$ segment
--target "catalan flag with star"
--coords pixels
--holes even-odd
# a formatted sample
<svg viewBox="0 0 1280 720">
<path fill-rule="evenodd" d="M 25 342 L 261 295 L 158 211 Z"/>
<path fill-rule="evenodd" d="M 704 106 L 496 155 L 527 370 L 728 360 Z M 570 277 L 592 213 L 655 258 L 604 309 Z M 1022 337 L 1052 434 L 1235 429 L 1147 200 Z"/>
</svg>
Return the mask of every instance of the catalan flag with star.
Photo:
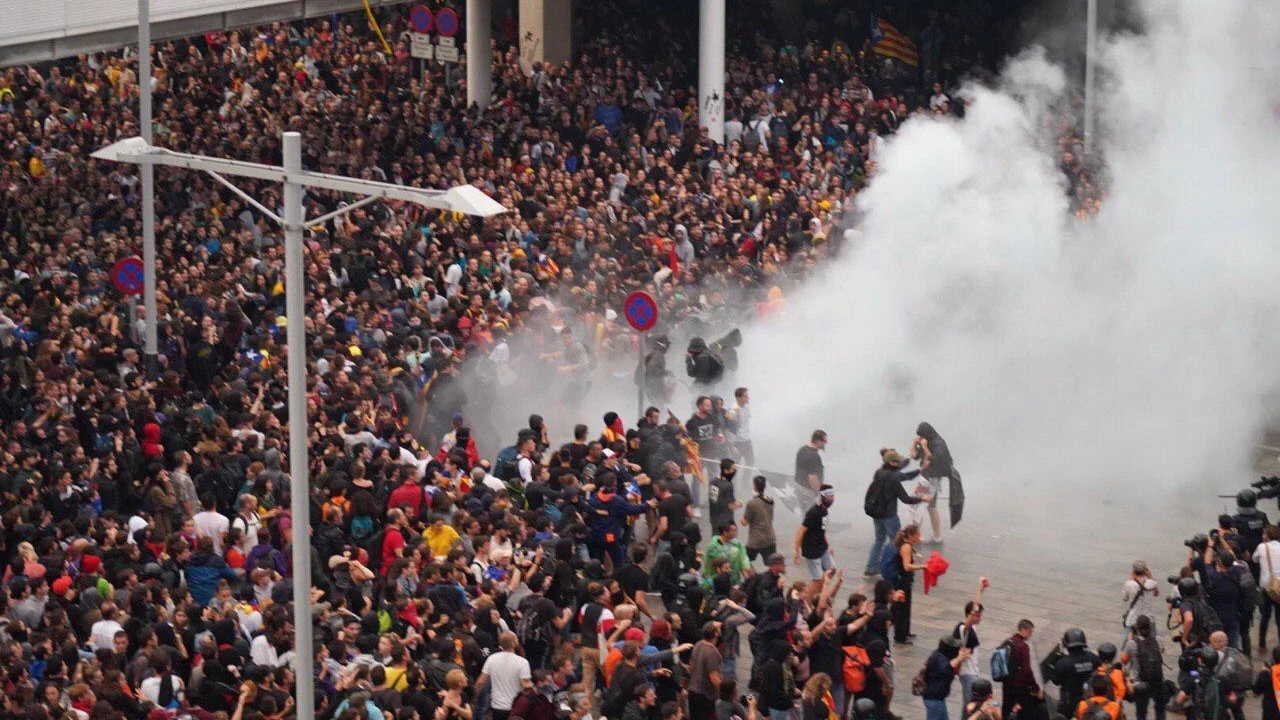
<svg viewBox="0 0 1280 720">
<path fill-rule="evenodd" d="M 870 37 L 872 44 L 872 51 L 880 55 L 896 59 L 914 67 L 918 65 L 918 55 L 915 43 L 886 20 L 873 16 L 870 25 Z"/>
</svg>

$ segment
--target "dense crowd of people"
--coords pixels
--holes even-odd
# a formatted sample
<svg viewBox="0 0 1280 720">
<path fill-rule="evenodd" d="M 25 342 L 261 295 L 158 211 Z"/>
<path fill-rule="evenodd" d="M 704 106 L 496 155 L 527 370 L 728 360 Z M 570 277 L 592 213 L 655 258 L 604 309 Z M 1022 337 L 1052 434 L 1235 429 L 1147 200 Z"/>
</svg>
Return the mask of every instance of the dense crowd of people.
<svg viewBox="0 0 1280 720">
<path fill-rule="evenodd" d="M 138 132 L 136 63 L 128 52 L 99 53 L 0 74 L 0 273 L 5 287 L 0 314 L 0 484 L 5 593 L 0 593 L 0 664 L 3 716 L 47 720 L 119 720 L 123 717 L 276 720 L 292 717 L 295 683 L 315 684 L 318 716 L 343 720 L 493 720 L 728 718 L 892 717 L 891 642 L 910 643 L 910 597 L 920 527 L 885 530 L 899 564 L 871 593 L 843 596 L 824 533 L 834 490 L 814 471 L 802 480 L 814 493 L 793 552 L 809 579 L 791 579 L 766 479 L 734 480 L 751 458 L 749 391 L 699 399 L 687 421 L 664 416 L 668 385 L 649 379 L 650 409 L 632 425 L 610 412 L 599 427 L 552 428 L 535 414 L 515 439 L 471 423 L 535 378 L 554 377 L 557 406 L 575 411 L 593 380 L 628 364 L 635 351 L 616 314 L 620 298 L 635 288 L 653 292 L 668 326 L 782 311 L 786 291 L 842 245 L 856 192 L 874 175 L 882 141 L 912 115 L 963 112 L 944 90 L 976 61 L 976 12 L 921 17 L 921 70 L 880 62 L 861 45 L 858 13 L 825 18 L 799 49 L 766 39 L 765 2 L 733 5 L 725 145 L 712 144 L 697 128 L 697 100 L 677 48 L 692 49 L 688 27 L 642 27 L 628 4 L 610 1 L 579 17 L 580 57 L 563 67 L 520 64 L 509 17 L 493 46 L 494 104 L 468 109 L 459 72 L 421 71 L 410 55 L 402 11 L 385 18 L 388 53 L 359 16 L 253 28 L 157 45 L 153 80 L 156 144 L 198 153 L 278 164 L 282 130 L 300 130 L 308 169 L 429 187 L 474 183 L 512 211 L 488 222 L 383 202 L 307 230 L 307 317 L 285 316 L 281 236 L 262 214 L 208 177 L 177 171 L 156 172 L 159 357 L 154 379 L 142 354 L 145 321 L 111 285 L 108 269 L 140 244 L 140 187 L 135 168 L 89 160 L 90 151 Z M 285 330 L 292 321 L 307 325 L 310 488 L 291 485 L 286 452 Z M 999 720 L 974 655 L 981 589 L 956 633 L 961 648 L 924 678 L 926 706 L 951 689 L 944 665 L 957 671 L 975 711 Z M 293 541 L 311 544 L 313 596 L 291 595 Z M 291 603 L 311 605 L 316 643 L 295 648 Z M 312 526 L 296 527 L 288 512 L 292 492 L 309 492 Z M 351 198 L 308 191 L 308 217 L 331 211 Z M 317 677 L 295 678 L 291 659 L 312 652 Z M 280 206 L 278 188 L 246 184 L 270 209 Z"/>
</svg>

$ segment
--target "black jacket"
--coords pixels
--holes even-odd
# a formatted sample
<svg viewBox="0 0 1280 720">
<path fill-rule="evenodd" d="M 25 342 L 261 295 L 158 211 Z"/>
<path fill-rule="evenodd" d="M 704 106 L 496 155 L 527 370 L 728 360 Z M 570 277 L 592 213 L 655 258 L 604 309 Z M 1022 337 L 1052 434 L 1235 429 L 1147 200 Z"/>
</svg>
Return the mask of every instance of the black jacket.
<svg viewBox="0 0 1280 720">
<path fill-rule="evenodd" d="M 911 505 L 921 503 L 921 498 L 907 493 L 902 483 L 915 478 L 920 474 L 918 470 L 904 472 L 894 466 L 885 464 L 873 474 L 872 491 L 880 494 L 881 499 L 879 505 L 882 510 L 881 514 L 874 519 L 885 519 L 898 516 L 898 502 Z"/>
</svg>

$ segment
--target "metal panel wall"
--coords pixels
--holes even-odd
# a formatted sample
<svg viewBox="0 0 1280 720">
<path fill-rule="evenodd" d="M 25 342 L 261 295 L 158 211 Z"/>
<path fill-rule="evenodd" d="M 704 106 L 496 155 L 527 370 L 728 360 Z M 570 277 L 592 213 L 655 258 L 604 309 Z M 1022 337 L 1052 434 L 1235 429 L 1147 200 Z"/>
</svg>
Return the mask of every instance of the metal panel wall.
<svg viewBox="0 0 1280 720">
<path fill-rule="evenodd" d="M 0 66 L 50 60 L 82 53 L 108 50 L 136 43 L 137 0 L 0 0 L 0 9 L 6 20 L 0 24 Z M 208 32 L 279 21 L 323 16 L 362 7 L 362 0 L 151 0 L 152 34 L 154 42 Z M 405 0 L 370 0 L 371 6 L 395 5 Z"/>
</svg>

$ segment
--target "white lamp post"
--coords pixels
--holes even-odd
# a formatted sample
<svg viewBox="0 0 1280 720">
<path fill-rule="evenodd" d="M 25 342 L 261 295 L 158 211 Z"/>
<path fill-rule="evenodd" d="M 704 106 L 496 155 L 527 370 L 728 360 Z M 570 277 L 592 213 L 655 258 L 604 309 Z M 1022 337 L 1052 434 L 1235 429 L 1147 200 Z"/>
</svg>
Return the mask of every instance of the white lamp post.
<svg viewBox="0 0 1280 720">
<path fill-rule="evenodd" d="M 485 217 L 505 213 L 504 207 L 473 186 L 464 185 L 441 191 L 395 185 L 303 170 L 301 166 L 301 135 L 295 131 L 283 133 L 283 167 L 193 155 L 155 147 L 140 136 L 119 141 L 92 153 L 93 158 L 140 165 L 148 175 L 152 166 L 160 165 L 204 171 L 284 228 L 285 242 L 288 372 L 289 452 L 291 484 L 291 514 L 294 530 L 292 550 L 295 637 L 297 654 L 296 677 L 296 713 L 299 718 L 314 717 L 312 622 L 310 603 L 311 575 L 306 386 L 306 357 L 303 234 L 306 225 L 326 222 L 379 199 L 402 200 L 426 207 Z M 362 200 L 312 220 L 305 220 L 302 196 L 304 186 L 366 196 Z M 283 219 L 222 176 L 228 175 L 283 183 Z M 151 266 L 147 267 L 147 283 L 153 282 Z M 155 321 L 149 307 L 148 322 Z"/>
</svg>

